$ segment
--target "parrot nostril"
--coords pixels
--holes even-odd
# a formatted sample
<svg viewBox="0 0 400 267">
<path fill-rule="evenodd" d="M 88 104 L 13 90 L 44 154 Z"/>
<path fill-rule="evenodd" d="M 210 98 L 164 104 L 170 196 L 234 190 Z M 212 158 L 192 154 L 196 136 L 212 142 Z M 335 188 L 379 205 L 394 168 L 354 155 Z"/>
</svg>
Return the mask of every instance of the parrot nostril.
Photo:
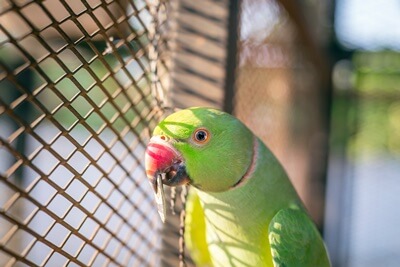
<svg viewBox="0 0 400 267">
<path fill-rule="evenodd" d="M 160 138 L 165 141 L 166 139 L 166 137 L 162 135 Z"/>
</svg>

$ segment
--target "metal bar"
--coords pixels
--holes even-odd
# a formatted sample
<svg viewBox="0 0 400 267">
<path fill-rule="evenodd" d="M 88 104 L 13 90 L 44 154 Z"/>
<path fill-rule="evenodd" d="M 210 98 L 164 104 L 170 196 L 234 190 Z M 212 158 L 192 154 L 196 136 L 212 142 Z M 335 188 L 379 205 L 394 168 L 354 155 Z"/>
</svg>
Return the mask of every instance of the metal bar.
<svg viewBox="0 0 400 267">
<path fill-rule="evenodd" d="M 237 63 L 239 54 L 238 51 L 239 27 L 240 19 L 240 10 L 241 0 L 230 0 L 229 3 L 228 31 L 227 47 L 226 66 L 224 97 L 223 110 L 229 113 L 233 113 L 233 101 L 235 90 L 235 86 L 237 70 Z"/>
</svg>

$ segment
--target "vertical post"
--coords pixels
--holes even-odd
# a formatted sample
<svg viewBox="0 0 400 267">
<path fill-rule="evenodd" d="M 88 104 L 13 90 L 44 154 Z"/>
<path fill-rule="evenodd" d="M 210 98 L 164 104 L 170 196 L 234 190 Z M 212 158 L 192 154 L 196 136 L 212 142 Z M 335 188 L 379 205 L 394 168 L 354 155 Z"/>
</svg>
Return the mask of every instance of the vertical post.
<svg viewBox="0 0 400 267">
<path fill-rule="evenodd" d="M 238 59 L 238 48 L 239 34 L 240 12 L 241 0 L 231 0 L 229 3 L 228 31 L 227 44 L 226 64 L 225 87 L 223 110 L 229 113 L 233 113 L 233 101 L 235 88 L 237 63 Z"/>
<path fill-rule="evenodd" d="M 352 110 L 357 111 L 357 99 L 352 97 L 352 92 L 336 93 L 334 91 L 333 81 L 330 79 L 330 90 L 325 93 L 328 93 L 326 107 L 327 124 L 326 126 L 330 138 L 332 134 L 340 132 L 340 143 L 336 144 L 334 157 L 331 159 L 329 171 L 330 179 L 326 180 L 327 185 L 325 191 L 326 198 L 327 202 L 325 206 L 328 211 L 325 215 L 324 230 L 324 238 L 329 250 L 332 266 L 349 266 L 349 243 L 343 239 L 347 236 L 350 229 L 348 220 L 353 203 L 351 193 L 353 189 L 353 181 L 345 172 L 353 172 L 353 167 L 348 161 L 346 148 L 352 131 L 347 125 L 357 125 L 357 114 L 352 114 Z M 345 59 L 351 59 L 354 51 L 343 49 L 339 44 L 333 31 L 330 34 L 329 46 L 327 48 L 330 58 L 330 70 L 332 70 L 335 64 L 339 61 Z M 330 24 L 335 26 L 335 18 L 336 0 L 332 0 L 330 8 Z M 341 130 L 332 131 L 331 127 L 336 127 L 345 124 Z M 329 157 L 329 151 L 326 152 L 326 163 L 328 163 Z M 329 178 L 327 166 L 325 176 Z"/>
</svg>

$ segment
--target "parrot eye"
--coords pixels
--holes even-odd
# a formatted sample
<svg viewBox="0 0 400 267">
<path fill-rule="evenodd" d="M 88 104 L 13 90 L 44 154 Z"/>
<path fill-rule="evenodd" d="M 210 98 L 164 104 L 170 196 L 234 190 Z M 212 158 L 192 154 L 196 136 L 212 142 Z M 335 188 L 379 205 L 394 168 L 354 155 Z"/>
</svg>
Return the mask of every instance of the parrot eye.
<svg viewBox="0 0 400 267">
<path fill-rule="evenodd" d="M 203 129 L 205 128 L 200 128 L 195 131 L 193 137 L 194 141 L 199 144 L 206 144 L 204 143 L 208 142 L 210 135 L 208 131 L 209 130 Z"/>
</svg>

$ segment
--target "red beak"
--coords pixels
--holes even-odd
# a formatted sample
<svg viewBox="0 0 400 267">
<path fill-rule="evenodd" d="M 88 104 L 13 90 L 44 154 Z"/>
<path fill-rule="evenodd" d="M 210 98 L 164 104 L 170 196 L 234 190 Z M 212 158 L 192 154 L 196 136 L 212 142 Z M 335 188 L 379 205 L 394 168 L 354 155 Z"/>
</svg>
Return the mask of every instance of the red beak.
<svg viewBox="0 0 400 267">
<path fill-rule="evenodd" d="M 153 136 L 150 140 L 145 153 L 145 162 L 146 174 L 152 185 L 156 190 L 156 179 L 158 175 L 165 173 L 167 175 L 163 179 L 163 184 L 174 186 L 185 184 L 189 182 L 189 179 L 186 173 L 181 154 L 173 147 L 171 143 L 165 141 L 163 136 Z"/>
</svg>

